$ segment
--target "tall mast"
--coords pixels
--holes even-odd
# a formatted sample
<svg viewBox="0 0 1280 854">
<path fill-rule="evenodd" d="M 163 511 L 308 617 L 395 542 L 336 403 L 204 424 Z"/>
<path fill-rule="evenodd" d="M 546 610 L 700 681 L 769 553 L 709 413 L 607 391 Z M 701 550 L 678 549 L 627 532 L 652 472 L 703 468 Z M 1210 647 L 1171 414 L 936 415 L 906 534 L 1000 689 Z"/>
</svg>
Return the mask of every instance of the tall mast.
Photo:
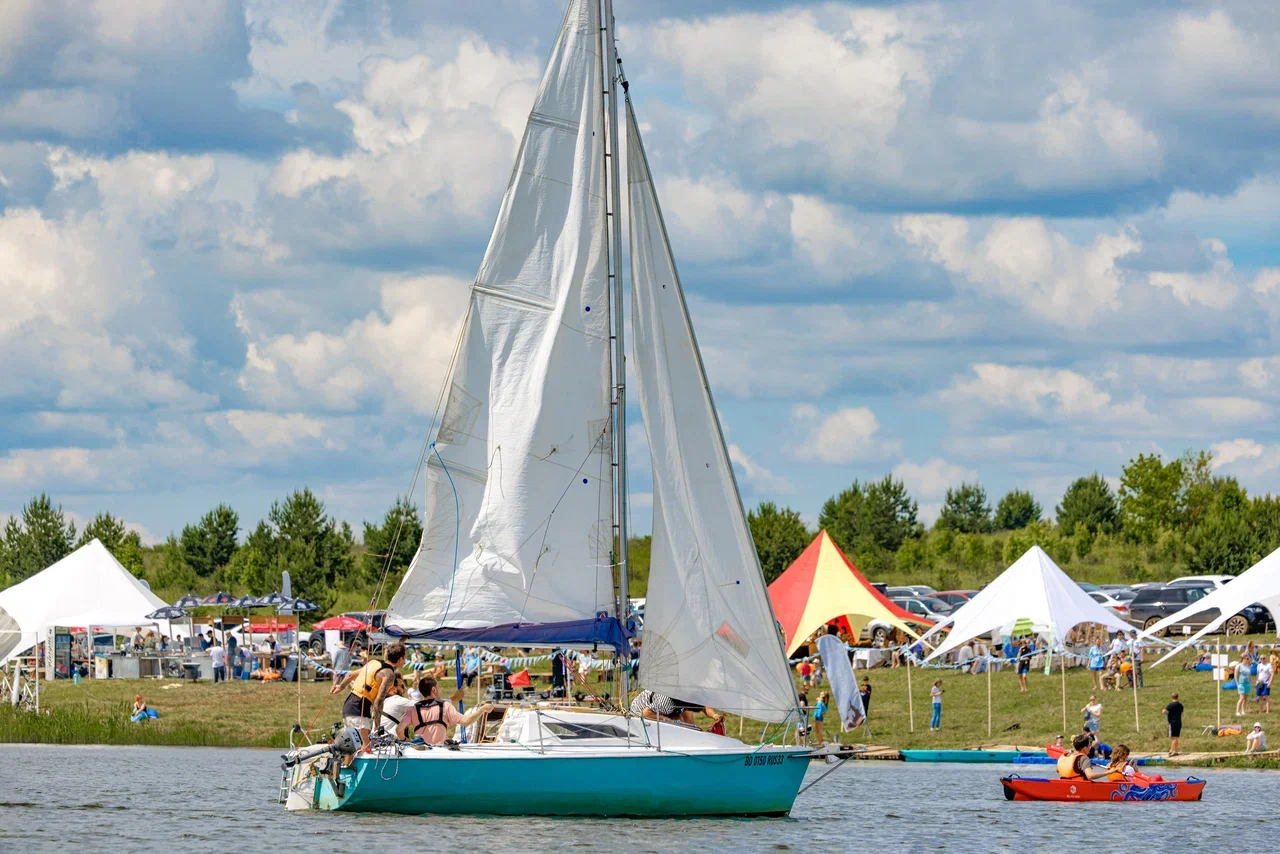
<svg viewBox="0 0 1280 854">
<path fill-rule="evenodd" d="M 607 84 L 607 138 L 605 150 L 609 184 L 608 198 L 609 208 L 610 268 L 615 374 L 615 439 L 616 529 L 618 541 L 618 593 L 617 616 L 625 630 L 629 610 L 628 555 L 628 501 L 626 407 L 625 320 L 622 283 L 620 271 L 621 248 L 620 229 L 620 141 L 617 101 L 618 64 L 614 34 L 613 0 L 602 0 L 601 25 L 604 46 L 603 71 Z M 621 701 L 625 709 L 629 688 L 629 661 L 620 662 L 621 682 Z"/>
</svg>

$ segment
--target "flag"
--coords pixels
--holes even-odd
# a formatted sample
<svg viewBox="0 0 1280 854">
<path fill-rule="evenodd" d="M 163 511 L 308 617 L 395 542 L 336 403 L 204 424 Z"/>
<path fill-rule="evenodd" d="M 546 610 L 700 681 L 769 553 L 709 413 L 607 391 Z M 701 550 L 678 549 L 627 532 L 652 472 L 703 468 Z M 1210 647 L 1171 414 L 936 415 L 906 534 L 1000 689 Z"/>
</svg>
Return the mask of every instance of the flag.
<svg viewBox="0 0 1280 854">
<path fill-rule="evenodd" d="M 527 668 L 515 674 L 509 680 L 510 686 L 514 688 L 519 687 L 529 687 L 531 684 L 531 677 Z"/>
</svg>

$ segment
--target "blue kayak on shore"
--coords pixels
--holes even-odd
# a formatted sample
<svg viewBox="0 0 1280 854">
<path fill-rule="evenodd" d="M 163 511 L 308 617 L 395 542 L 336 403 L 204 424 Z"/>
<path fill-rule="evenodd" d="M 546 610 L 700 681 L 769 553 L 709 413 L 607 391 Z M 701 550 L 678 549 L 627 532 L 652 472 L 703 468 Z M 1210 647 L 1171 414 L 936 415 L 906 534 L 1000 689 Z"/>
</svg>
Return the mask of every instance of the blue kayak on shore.
<svg viewBox="0 0 1280 854">
<path fill-rule="evenodd" d="M 1044 756 L 1043 752 L 1005 750 L 960 749 L 928 750 L 916 749 L 914 750 L 900 750 L 903 760 L 909 762 L 936 762 L 998 764 L 1014 764 L 1020 760 Z"/>
</svg>

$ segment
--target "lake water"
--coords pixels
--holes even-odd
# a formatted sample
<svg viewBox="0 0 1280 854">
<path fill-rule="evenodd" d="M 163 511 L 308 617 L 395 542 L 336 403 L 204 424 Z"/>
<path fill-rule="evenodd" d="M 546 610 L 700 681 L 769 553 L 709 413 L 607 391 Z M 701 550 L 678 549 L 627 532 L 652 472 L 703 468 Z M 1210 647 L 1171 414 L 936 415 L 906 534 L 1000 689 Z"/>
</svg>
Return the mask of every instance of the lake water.
<svg viewBox="0 0 1280 854">
<path fill-rule="evenodd" d="M 996 777 L 1011 771 L 1031 777 L 1049 768 L 911 764 L 876 761 L 848 762 L 800 797 L 790 819 L 595 820 L 591 819 L 428 817 L 287 812 L 276 801 L 279 772 L 279 752 L 233 749 L 28 746 L 0 745 L 0 851 L 39 851 L 60 849 L 209 852 L 287 850 L 377 852 L 419 850 L 589 850 L 733 852 L 765 850 L 1022 852 L 1079 849 L 1120 852 L 1233 850 L 1274 850 L 1280 806 L 1280 775 L 1273 772 L 1189 770 L 1208 780 L 1203 802 L 1181 804 L 1050 804 L 1005 802 Z M 808 773 L 811 780 L 829 768 L 815 764 Z"/>
</svg>

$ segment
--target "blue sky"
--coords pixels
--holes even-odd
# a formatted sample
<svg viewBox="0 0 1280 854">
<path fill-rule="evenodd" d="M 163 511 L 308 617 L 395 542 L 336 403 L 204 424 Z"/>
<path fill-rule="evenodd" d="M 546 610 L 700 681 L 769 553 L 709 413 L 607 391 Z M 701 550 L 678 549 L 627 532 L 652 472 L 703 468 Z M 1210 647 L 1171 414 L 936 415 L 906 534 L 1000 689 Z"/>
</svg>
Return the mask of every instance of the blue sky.
<svg viewBox="0 0 1280 854">
<path fill-rule="evenodd" d="M 1049 512 L 1071 479 L 1096 470 L 1112 477 L 1135 454 L 1212 447 L 1219 467 L 1259 493 L 1280 487 L 1276 337 L 1280 302 L 1280 6 L 1247 2 L 732 3 L 616 0 L 621 46 L 691 308 L 747 503 L 777 499 L 815 520 L 823 499 L 858 477 L 902 476 L 932 520 L 947 486 L 978 478 L 994 499 L 1010 488 L 1030 488 Z M 563 1 L 152 0 L 139 4 L 19 0 L 0 9 L 0 486 L 0 516 L 44 489 L 80 518 L 107 509 L 159 539 L 223 500 L 234 505 L 248 528 L 293 486 L 308 485 L 358 529 L 406 489 L 543 61 L 559 21 Z M 636 491 L 647 489 L 646 454 L 634 453 Z M 648 527 L 641 493 L 635 522 Z"/>
</svg>

